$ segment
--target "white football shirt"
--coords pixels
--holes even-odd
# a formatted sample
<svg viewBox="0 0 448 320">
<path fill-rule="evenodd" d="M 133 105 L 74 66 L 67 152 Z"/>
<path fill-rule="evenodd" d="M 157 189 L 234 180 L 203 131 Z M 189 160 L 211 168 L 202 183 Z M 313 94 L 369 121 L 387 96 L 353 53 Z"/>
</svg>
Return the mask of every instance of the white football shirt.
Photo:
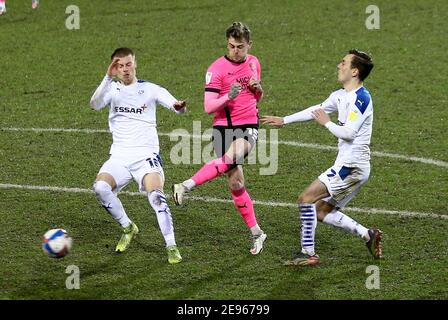
<svg viewBox="0 0 448 320">
<path fill-rule="evenodd" d="M 339 152 L 334 165 L 344 165 L 349 167 L 369 163 L 370 157 L 370 149 L 369 147 L 371 140 L 373 121 L 373 105 L 370 93 L 362 86 L 352 91 L 348 92 L 344 89 L 335 90 L 323 103 L 308 108 L 302 111 L 284 118 L 284 124 L 300 121 L 305 121 L 313 119 L 311 112 L 316 109 L 323 108 L 326 113 L 338 112 L 338 125 L 348 128 L 355 132 L 353 140 L 346 140 L 339 138 L 338 145 Z"/>
<path fill-rule="evenodd" d="M 173 106 L 177 99 L 172 96 L 166 89 L 158 85 L 148 82 L 140 80 L 130 85 L 124 85 L 118 81 L 114 81 L 106 75 L 102 82 L 93 95 L 91 99 L 91 107 L 98 110 L 109 104 L 109 127 L 112 134 L 113 140 L 110 150 L 110 154 L 114 156 L 135 159 L 148 156 L 154 152 L 159 154 L 159 142 L 156 127 L 156 107 L 159 103 L 166 108 L 177 113 L 183 113 L 185 108 L 180 111 L 176 111 Z"/>
</svg>

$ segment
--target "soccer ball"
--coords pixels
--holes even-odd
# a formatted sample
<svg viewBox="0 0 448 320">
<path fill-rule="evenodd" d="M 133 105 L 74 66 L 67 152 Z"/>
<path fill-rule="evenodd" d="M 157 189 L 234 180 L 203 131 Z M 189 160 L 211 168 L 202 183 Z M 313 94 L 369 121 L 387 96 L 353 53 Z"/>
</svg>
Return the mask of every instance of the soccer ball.
<svg viewBox="0 0 448 320">
<path fill-rule="evenodd" d="M 43 240 L 42 247 L 45 253 L 49 256 L 53 258 L 61 258 L 67 255 L 70 251 L 72 247 L 72 243 L 73 241 L 71 237 L 67 233 L 64 229 L 59 228 L 57 229 L 52 229 L 48 231 L 44 234 Z"/>
</svg>

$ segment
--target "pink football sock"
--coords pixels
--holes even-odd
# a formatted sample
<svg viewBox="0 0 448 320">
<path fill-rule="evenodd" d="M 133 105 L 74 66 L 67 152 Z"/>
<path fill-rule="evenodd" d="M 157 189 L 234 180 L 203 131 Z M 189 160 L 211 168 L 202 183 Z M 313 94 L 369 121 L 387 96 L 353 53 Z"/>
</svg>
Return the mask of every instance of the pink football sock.
<svg viewBox="0 0 448 320">
<path fill-rule="evenodd" d="M 196 186 L 202 184 L 211 180 L 224 173 L 232 166 L 233 162 L 228 158 L 224 155 L 223 157 L 213 160 L 205 164 L 191 179 L 195 182 Z"/>
<path fill-rule="evenodd" d="M 257 223 L 253 206 L 253 203 L 245 187 L 238 190 L 232 190 L 232 197 L 234 202 L 237 209 L 240 213 L 248 227 L 251 228 L 257 224 Z"/>
</svg>

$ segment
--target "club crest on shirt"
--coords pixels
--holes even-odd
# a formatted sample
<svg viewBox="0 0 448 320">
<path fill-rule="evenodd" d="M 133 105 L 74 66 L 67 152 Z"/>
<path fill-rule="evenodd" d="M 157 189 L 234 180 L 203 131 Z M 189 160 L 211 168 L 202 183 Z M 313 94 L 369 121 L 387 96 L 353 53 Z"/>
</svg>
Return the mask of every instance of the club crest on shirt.
<svg viewBox="0 0 448 320">
<path fill-rule="evenodd" d="M 211 82 L 212 76 L 212 72 L 208 72 L 207 71 L 205 80 L 207 85 Z"/>
<path fill-rule="evenodd" d="M 138 93 L 140 95 L 144 93 L 144 90 L 139 90 Z"/>
<path fill-rule="evenodd" d="M 251 62 L 250 61 L 249 66 L 252 72 L 253 77 L 257 80 L 258 80 L 258 73 L 256 68 L 255 63 Z"/>
<path fill-rule="evenodd" d="M 250 61 L 249 66 L 252 72 L 255 72 L 256 70 L 255 64 L 252 62 L 251 63 Z"/>
</svg>

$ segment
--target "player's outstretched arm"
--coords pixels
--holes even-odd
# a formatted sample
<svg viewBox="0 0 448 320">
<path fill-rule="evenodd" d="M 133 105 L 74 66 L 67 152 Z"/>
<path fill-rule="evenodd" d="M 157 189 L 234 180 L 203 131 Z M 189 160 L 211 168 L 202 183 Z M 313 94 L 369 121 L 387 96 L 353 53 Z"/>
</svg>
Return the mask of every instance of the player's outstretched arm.
<svg viewBox="0 0 448 320">
<path fill-rule="evenodd" d="M 272 116 L 263 116 L 261 119 L 262 123 L 274 126 L 281 127 L 284 125 L 284 120 L 282 117 Z"/>
<path fill-rule="evenodd" d="M 315 120 L 317 122 L 321 125 L 324 126 L 329 122 L 331 121 L 330 117 L 328 115 L 323 109 L 324 108 L 320 108 L 316 109 L 311 112 L 312 116 Z"/>
<path fill-rule="evenodd" d="M 187 102 L 184 100 L 177 100 L 167 89 L 160 86 L 158 86 L 157 95 L 157 102 L 160 104 L 164 107 L 178 114 L 181 114 L 186 112 L 186 108 Z"/>
</svg>

